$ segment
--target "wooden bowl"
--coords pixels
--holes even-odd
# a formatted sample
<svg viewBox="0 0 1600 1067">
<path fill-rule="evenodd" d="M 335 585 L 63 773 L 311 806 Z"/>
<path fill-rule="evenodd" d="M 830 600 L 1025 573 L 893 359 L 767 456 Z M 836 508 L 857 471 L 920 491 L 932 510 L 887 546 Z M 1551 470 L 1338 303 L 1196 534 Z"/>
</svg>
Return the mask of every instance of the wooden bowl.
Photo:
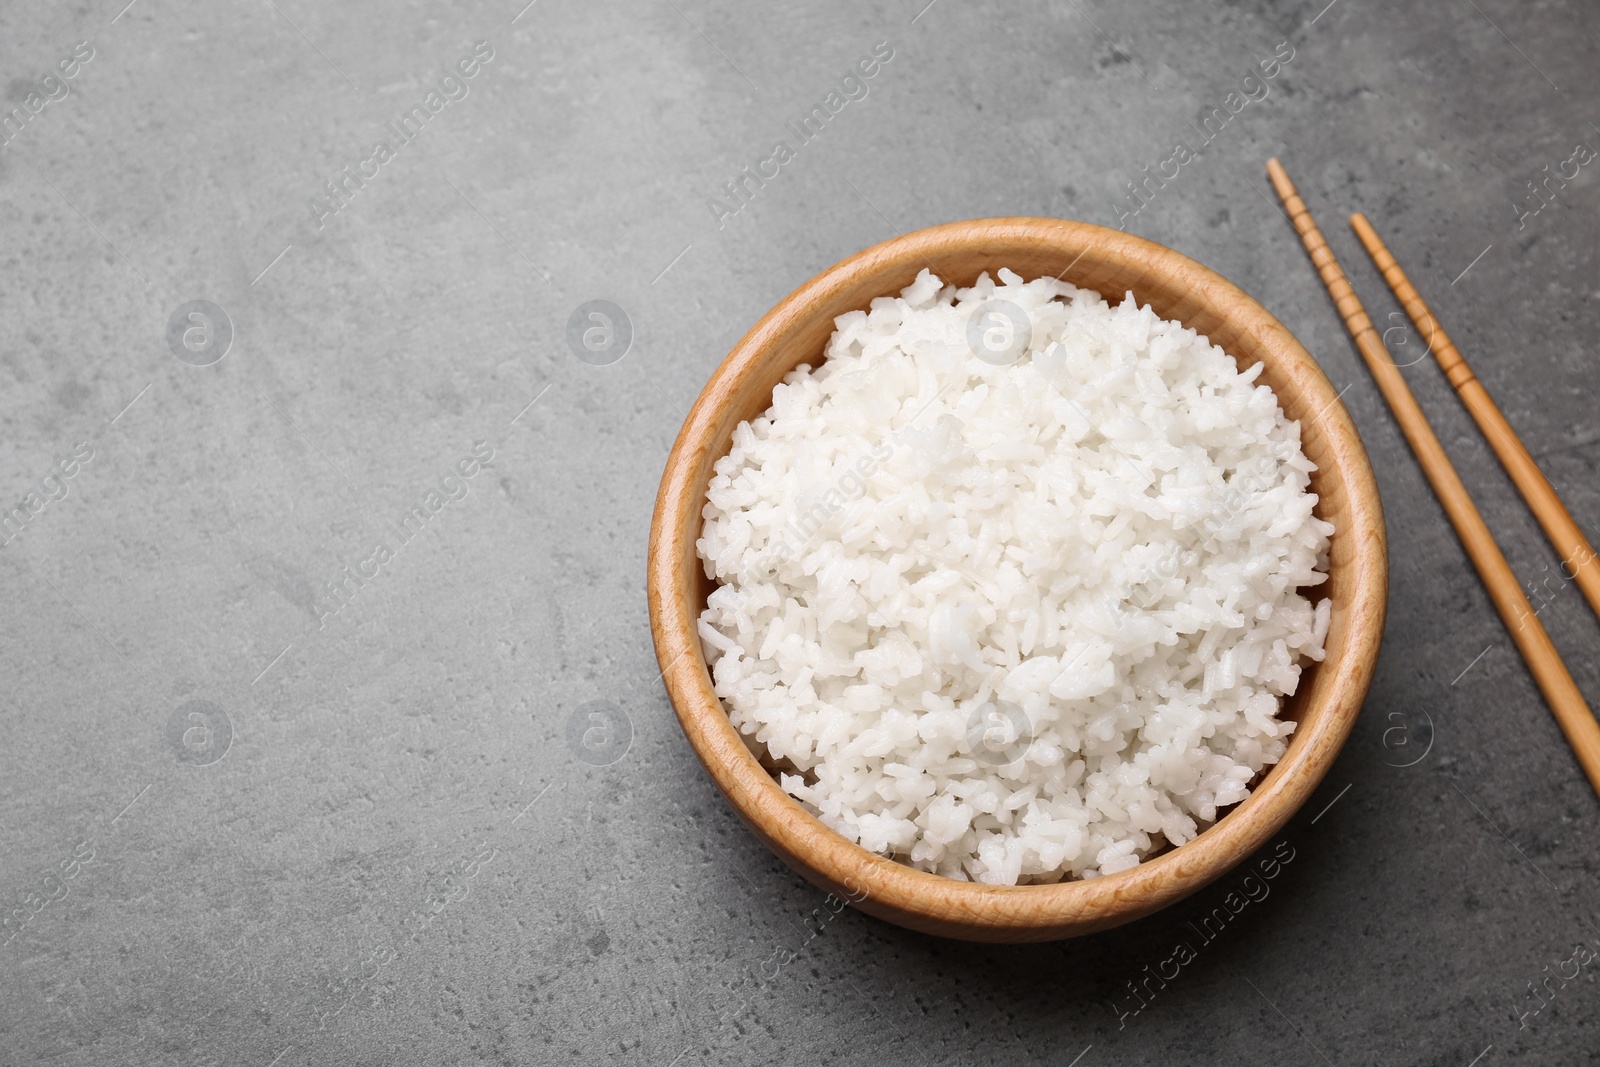
<svg viewBox="0 0 1600 1067">
<path fill-rule="evenodd" d="M 1020 217 L 956 222 L 915 232 L 862 251 L 816 276 L 774 307 L 742 338 L 714 373 L 690 413 L 668 459 L 655 508 L 648 561 L 649 606 L 654 642 L 666 687 L 684 732 L 712 778 L 753 830 L 784 862 L 818 887 L 850 899 L 869 914 L 919 931 L 976 941 L 1015 942 L 1057 939 L 1102 930 L 1147 915 L 1206 886 L 1270 840 L 1321 783 L 1355 721 L 1373 672 L 1386 612 L 1386 537 L 1374 475 L 1356 431 L 1328 378 L 1286 328 L 1236 285 L 1175 251 L 1128 234 L 1080 222 Z M 1160 316 L 1196 329 L 1235 357 L 1242 369 L 1259 362 L 1285 413 L 1301 422 L 1303 449 L 1318 467 L 1311 480 L 1319 516 L 1333 523 L 1328 581 L 1312 592 L 1333 599 L 1324 662 L 1307 668 L 1282 713 L 1298 723 L 1284 758 L 1258 781 L 1250 796 L 1190 841 L 1119 874 L 1049 885 L 989 886 L 934 876 L 867 851 L 828 828 L 786 794 L 743 743 L 714 693 L 696 624 L 711 588 L 695 549 L 714 462 L 728 452 L 735 425 L 768 409 L 774 385 L 802 361 L 817 364 L 838 314 L 867 307 L 873 297 L 898 294 L 926 265 L 947 282 L 970 286 L 981 272 L 1008 267 L 1028 279 L 1055 274 L 1118 303 L 1129 289 Z"/>
</svg>

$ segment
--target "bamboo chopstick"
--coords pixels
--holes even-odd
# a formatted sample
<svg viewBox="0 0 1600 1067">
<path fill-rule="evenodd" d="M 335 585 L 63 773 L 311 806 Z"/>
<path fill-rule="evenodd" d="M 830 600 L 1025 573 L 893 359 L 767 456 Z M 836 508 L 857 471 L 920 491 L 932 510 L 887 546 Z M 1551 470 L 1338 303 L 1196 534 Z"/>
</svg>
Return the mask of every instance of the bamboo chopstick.
<svg viewBox="0 0 1600 1067">
<path fill-rule="evenodd" d="M 1592 787 L 1600 795 L 1600 727 L 1550 639 L 1530 607 L 1517 580 L 1404 379 L 1387 354 L 1367 314 L 1280 162 L 1272 158 L 1267 165 L 1269 177 L 1368 367 L 1524 659 Z"/>
<path fill-rule="evenodd" d="M 1357 212 L 1349 221 L 1362 243 L 1419 332 L 1428 339 L 1430 350 L 1553 544 L 1563 557 L 1563 562 L 1593 610 L 1600 615 L 1600 561 L 1554 489 L 1483 385 L 1477 378 L 1364 215 Z"/>
</svg>

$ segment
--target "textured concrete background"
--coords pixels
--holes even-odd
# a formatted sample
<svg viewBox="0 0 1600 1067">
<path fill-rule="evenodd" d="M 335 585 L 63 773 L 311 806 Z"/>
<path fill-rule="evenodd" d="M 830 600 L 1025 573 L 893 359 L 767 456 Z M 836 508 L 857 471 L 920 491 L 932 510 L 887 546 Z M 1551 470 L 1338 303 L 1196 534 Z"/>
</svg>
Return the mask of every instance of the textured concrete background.
<svg viewBox="0 0 1600 1067">
<path fill-rule="evenodd" d="M 1264 182 L 1263 160 L 1281 154 L 1381 326 L 1396 308 L 1343 222 L 1352 209 L 1369 213 L 1586 528 L 1600 528 L 1595 167 L 1520 220 L 1513 202 L 1584 142 L 1598 148 L 1596 5 L 1470 0 L 1019 5 L 946 0 L 772 7 L 688 0 L 457 3 L 21 3 L 0 14 L 5 99 L 24 110 L 0 152 L 0 502 L 29 516 L 0 551 L 0 895 L 0 1064 L 889 1063 L 1489 1065 L 1591 1062 L 1600 1041 L 1596 888 L 1600 811 Z M 642 570 L 653 491 L 676 427 L 716 363 L 759 314 L 816 271 L 895 232 L 972 216 L 1037 213 L 1116 224 L 1123 184 L 1156 165 L 1285 41 L 1294 58 L 1127 226 L 1212 266 L 1257 296 L 1321 358 L 1374 454 L 1390 524 L 1393 580 L 1388 636 L 1369 703 L 1333 775 L 1282 836 L 1289 861 L 1270 887 L 1141 1008 L 1129 992 L 1244 875 L 1136 926 L 1074 943 L 1006 949 L 930 940 L 824 903 L 755 842 L 708 783 L 670 715 L 648 639 Z M 1543 615 L 1585 691 L 1600 700 L 1597 624 L 1430 359 L 1405 371 L 1517 570 L 1551 601 Z M 568 318 L 594 298 L 620 305 L 633 332 L 626 356 L 581 359 L 568 344 Z M 882 41 L 894 56 L 809 144 L 788 130 Z M 730 218 L 710 201 L 782 139 L 795 155 Z M 439 111 L 404 145 L 388 126 L 434 90 Z M 326 184 L 358 171 L 380 139 L 393 150 L 333 208 Z M 348 567 L 374 575 L 334 614 L 328 588 Z M 206 320 L 168 321 L 195 299 L 220 307 Z M 424 531 L 403 544 L 395 529 L 415 505 Z M 1415 338 L 1393 331 L 1398 362 L 1422 357 Z M 439 85 L 482 42 L 472 78 Z"/>
</svg>

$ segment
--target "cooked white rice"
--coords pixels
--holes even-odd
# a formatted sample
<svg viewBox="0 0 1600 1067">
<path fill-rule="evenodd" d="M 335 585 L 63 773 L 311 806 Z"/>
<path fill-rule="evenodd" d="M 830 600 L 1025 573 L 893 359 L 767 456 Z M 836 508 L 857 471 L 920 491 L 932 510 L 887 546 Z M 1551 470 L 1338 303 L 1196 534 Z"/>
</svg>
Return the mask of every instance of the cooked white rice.
<svg viewBox="0 0 1600 1067">
<path fill-rule="evenodd" d="M 868 849 L 952 878 L 1007 885 L 1110 874 L 1193 837 L 1284 753 L 1294 722 L 1278 719 L 1282 696 L 1295 692 L 1303 659 L 1322 659 L 1329 603 L 1314 605 L 1297 590 L 1323 582 L 1330 525 L 1316 517 L 1297 423 L 1285 418 L 1272 391 L 1205 338 L 1126 299 L 1114 309 L 1093 291 L 1004 271 L 959 290 L 925 271 L 901 294 L 839 317 L 820 367 L 801 366 L 776 387 L 769 411 L 738 429 L 710 484 L 698 550 L 716 587 L 698 624 L 718 695 L 749 745 L 777 769 L 781 786 L 829 826 Z"/>
</svg>

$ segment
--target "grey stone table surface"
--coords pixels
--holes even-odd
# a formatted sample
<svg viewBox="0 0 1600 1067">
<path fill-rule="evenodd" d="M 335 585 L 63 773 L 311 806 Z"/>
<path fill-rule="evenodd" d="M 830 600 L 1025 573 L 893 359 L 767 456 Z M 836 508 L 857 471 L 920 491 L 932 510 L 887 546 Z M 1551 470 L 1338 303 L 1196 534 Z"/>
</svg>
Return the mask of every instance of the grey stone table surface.
<svg viewBox="0 0 1600 1067">
<path fill-rule="evenodd" d="M 1378 225 L 1586 529 L 1600 527 L 1595 167 L 1600 7 L 1490 0 L 998 4 L 951 0 L 764 6 L 702 0 L 471 0 L 462 4 L 21 0 L 0 12 L 6 112 L 0 158 L 1 535 L 0 1064 L 912 1063 L 1460 1065 L 1600 1062 L 1598 806 L 1268 189 L 1262 163 L 1283 157 L 1390 344 L 1586 693 L 1600 700 L 1600 631 L 1541 533 L 1343 223 L 1357 209 Z M 701 770 L 671 715 L 649 641 L 642 565 L 655 486 L 681 418 L 722 355 L 768 307 L 820 269 L 895 233 L 950 220 L 1017 213 L 1117 224 L 1203 261 L 1254 294 L 1316 353 L 1360 428 L 1378 470 L 1393 548 L 1389 626 L 1371 694 L 1337 767 L 1273 848 L 1293 859 L 1213 938 L 1196 931 L 1244 874 L 1130 927 L 1066 944 L 992 948 L 921 937 L 824 901 L 747 832 Z M 567 323 L 590 300 L 618 306 L 614 332 L 573 348 Z"/>
</svg>

